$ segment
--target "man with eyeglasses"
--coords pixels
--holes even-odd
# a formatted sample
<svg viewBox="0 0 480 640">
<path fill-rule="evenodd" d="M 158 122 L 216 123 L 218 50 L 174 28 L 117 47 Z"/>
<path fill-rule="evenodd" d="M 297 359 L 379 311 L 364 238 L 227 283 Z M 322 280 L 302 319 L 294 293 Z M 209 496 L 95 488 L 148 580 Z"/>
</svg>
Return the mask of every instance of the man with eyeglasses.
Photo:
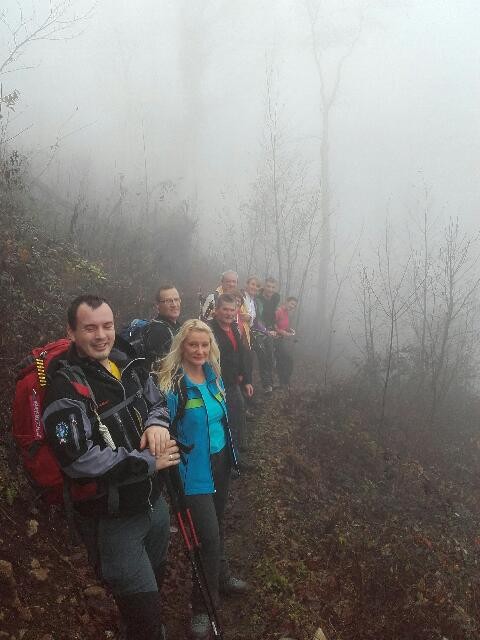
<svg viewBox="0 0 480 640">
<path fill-rule="evenodd" d="M 180 328 L 182 323 L 178 320 L 181 310 L 181 299 L 177 288 L 172 284 L 164 284 L 158 288 L 155 300 L 155 306 L 158 312 L 157 316 L 149 324 L 145 331 L 144 338 L 146 356 L 149 369 L 155 360 L 163 358 L 169 352 L 173 338 Z"/>
</svg>

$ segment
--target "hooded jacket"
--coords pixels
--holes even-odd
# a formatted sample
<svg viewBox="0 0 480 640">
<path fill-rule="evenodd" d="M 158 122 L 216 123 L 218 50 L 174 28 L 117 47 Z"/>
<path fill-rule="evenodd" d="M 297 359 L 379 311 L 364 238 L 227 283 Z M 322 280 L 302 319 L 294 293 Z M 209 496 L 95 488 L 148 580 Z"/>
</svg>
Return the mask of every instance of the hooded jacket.
<svg viewBox="0 0 480 640">
<path fill-rule="evenodd" d="M 87 501 L 73 505 L 82 513 L 119 515 L 143 512 L 149 508 L 160 491 L 155 465 L 155 459 L 148 450 L 138 450 L 142 433 L 149 425 L 170 426 L 165 400 L 144 368 L 142 358 L 135 358 L 135 353 L 126 341 L 117 336 L 109 357 L 121 371 L 121 380 L 117 379 L 99 363 L 91 358 L 80 358 L 73 343 L 66 355 L 53 361 L 48 370 L 49 382 L 44 404 L 43 420 L 47 438 L 67 478 L 80 482 L 97 481 L 97 494 Z M 72 381 L 71 371 L 77 372 L 76 381 Z"/>
</svg>

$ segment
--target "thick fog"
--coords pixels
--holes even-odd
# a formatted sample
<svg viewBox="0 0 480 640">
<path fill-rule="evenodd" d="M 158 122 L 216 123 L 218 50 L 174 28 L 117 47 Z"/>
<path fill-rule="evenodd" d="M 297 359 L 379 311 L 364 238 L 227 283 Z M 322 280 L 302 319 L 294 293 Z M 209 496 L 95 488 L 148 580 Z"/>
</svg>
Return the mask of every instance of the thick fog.
<svg viewBox="0 0 480 640">
<path fill-rule="evenodd" d="M 98 199 L 105 198 L 122 173 L 132 189 L 140 192 L 146 178 L 152 190 L 162 180 L 174 180 L 183 196 L 192 201 L 205 225 L 227 204 L 235 212 L 262 162 L 261 145 L 265 119 L 266 76 L 270 73 L 286 139 L 292 150 L 318 166 L 320 126 L 319 81 L 313 54 L 307 4 L 299 0 L 226 2 L 214 1 L 144 0 L 140 3 L 115 0 L 102 0 L 96 4 L 74 1 L 68 15 L 91 13 L 67 33 L 74 38 L 31 42 L 3 76 L 3 93 L 17 89 L 21 95 L 7 131 L 18 147 L 33 160 L 42 180 L 51 185 L 69 183 L 73 194 L 83 175 Z M 476 226 L 480 139 L 478 112 L 480 93 L 478 33 L 480 26 L 480 6 L 474 1 L 413 1 L 409 2 L 319 2 L 320 37 L 327 83 L 332 83 L 340 59 L 356 39 L 343 67 L 330 121 L 331 195 L 337 225 L 372 228 L 386 218 L 406 215 L 427 187 L 437 216 L 459 216 L 470 228 Z M 24 19 L 40 22 L 50 6 L 49 1 L 3 2 L 0 48 L 5 59 L 11 45 L 11 31 L 19 25 L 21 5 Z"/>
</svg>

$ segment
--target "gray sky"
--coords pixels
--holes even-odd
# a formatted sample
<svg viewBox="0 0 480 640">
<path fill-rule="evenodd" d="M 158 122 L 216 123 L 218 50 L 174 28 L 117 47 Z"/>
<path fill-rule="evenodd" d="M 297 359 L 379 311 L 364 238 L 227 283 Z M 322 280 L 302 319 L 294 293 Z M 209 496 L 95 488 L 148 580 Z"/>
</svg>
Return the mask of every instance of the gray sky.
<svg viewBox="0 0 480 640">
<path fill-rule="evenodd" d="M 56 138 L 63 136 L 58 154 L 41 178 L 52 185 L 68 176 L 73 196 L 87 167 L 90 187 L 99 199 L 107 197 L 122 172 L 132 193 L 141 192 L 144 175 L 143 130 L 150 186 L 168 178 L 178 182 L 182 195 L 197 194 L 201 210 L 210 214 L 222 206 L 222 192 L 233 208 L 246 196 L 261 160 L 260 143 L 264 119 L 266 59 L 275 68 L 276 90 L 283 109 L 286 134 L 295 153 L 317 162 L 319 126 L 318 80 L 312 56 L 308 23 L 302 0 L 203 1 L 197 0 L 100 0 L 82 35 L 74 39 L 33 43 L 25 52 L 21 63 L 38 65 L 35 69 L 13 72 L 3 77 L 4 90 L 17 88 L 22 96 L 9 130 L 10 134 L 32 125 L 15 143 L 33 157 L 39 171 L 44 169 Z M 338 225 L 350 232 L 364 223 L 370 234 L 382 223 L 387 211 L 392 218 L 405 217 L 428 185 L 436 214 L 459 216 L 469 228 L 478 228 L 480 133 L 478 106 L 480 102 L 480 3 L 466 0 L 411 0 L 407 2 L 369 2 L 361 38 L 345 66 L 331 123 L 332 189 Z M 359 2 L 336 2 L 334 16 L 326 12 L 324 37 L 333 45 L 325 50 L 327 74 L 331 72 L 344 49 L 343 42 L 357 22 Z M 19 0 L 28 16 L 34 6 L 39 16 L 48 9 L 48 1 Z M 6 0 L 6 20 L 12 25 L 18 15 L 16 1 Z M 7 47 L 5 28 L 1 33 L 0 52 Z M 74 4 L 80 11 L 92 4 L 83 0 Z"/>
</svg>

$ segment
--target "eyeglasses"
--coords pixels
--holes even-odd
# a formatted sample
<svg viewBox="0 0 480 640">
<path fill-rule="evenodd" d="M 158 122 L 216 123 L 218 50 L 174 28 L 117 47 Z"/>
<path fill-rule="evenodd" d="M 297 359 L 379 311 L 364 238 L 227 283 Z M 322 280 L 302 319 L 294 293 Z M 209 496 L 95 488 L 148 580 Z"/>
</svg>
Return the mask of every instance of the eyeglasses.
<svg viewBox="0 0 480 640">
<path fill-rule="evenodd" d="M 177 297 L 175 298 L 169 298 L 161 300 L 158 300 L 158 303 L 166 304 L 171 306 L 173 305 L 180 304 L 181 302 L 181 298 Z"/>
</svg>

